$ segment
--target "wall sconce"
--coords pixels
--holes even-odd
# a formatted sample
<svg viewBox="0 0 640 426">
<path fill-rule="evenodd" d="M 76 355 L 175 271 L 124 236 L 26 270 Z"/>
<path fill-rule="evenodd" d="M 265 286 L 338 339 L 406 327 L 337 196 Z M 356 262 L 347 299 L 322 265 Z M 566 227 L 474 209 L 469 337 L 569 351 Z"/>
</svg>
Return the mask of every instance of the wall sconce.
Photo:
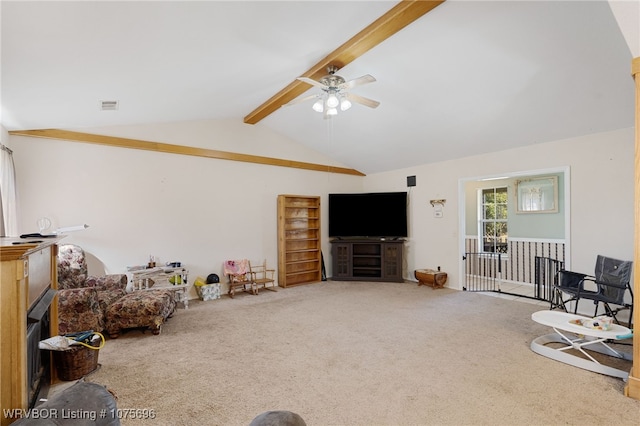
<svg viewBox="0 0 640 426">
<path fill-rule="evenodd" d="M 433 199 L 435 200 L 430 200 L 430 203 L 434 209 L 434 217 L 437 218 L 442 218 L 443 216 L 443 207 L 446 202 L 446 199 Z"/>
</svg>

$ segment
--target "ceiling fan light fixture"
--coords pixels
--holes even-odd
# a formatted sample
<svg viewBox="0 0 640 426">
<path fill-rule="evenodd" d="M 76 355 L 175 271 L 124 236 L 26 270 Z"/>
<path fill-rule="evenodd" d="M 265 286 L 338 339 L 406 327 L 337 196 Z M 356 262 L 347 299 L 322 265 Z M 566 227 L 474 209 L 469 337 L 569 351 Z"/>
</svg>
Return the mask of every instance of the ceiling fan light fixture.
<svg viewBox="0 0 640 426">
<path fill-rule="evenodd" d="M 335 109 L 340 103 L 339 99 L 338 98 L 335 93 L 336 92 L 330 92 L 326 102 L 328 108 L 332 108 Z"/>
<path fill-rule="evenodd" d="M 376 81 L 376 79 L 370 75 L 365 75 L 353 80 L 347 81 L 342 77 L 334 73 L 339 69 L 332 65 L 327 68 L 329 75 L 324 76 L 318 81 L 305 76 L 297 77 L 297 80 L 304 82 L 312 86 L 320 87 L 321 92 L 315 95 L 308 96 L 292 101 L 284 105 L 292 105 L 306 100 L 315 98 L 315 103 L 311 106 L 313 110 L 324 114 L 324 119 L 338 114 L 338 108 L 343 112 L 351 108 L 354 102 L 372 108 L 376 108 L 380 102 L 347 92 L 351 88 Z"/>
</svg>

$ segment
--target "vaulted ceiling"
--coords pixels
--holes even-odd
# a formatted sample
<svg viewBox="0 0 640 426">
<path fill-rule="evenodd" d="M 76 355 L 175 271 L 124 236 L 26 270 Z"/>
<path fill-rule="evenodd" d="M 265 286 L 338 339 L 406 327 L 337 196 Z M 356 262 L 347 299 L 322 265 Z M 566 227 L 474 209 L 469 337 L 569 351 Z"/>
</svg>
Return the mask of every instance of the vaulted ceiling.
<svg viewBox="0 0 640 426">
<path fill-rule="evenodd" d="M 311 102 L 279 108 L 250 126 L 264 126 L 367 174 L 633 126 L 634 122 L 634 88 L 630 70 L 633 55 L 608 1 L 462 1 L 448 0 L 349 62 L 337 73 L 348 80 L 371 73 L 378 81 L 352 89 L 354 93 L 382 102 L 375 110 L 357 104 L 328 121 L 311 109 Z M 194 120 L 243 120 L 253 111 L 371 23 L 397 5 L 398 1 L 336 1 L 56 2 L 1 1 L 1 124 L 8 130 L 56 128 L 71 129 Z M 119 100 L 118 111 L 99 111 L 99 101 Z M 305 95 L 319 91 L 310 87 Z"/>
</svg>

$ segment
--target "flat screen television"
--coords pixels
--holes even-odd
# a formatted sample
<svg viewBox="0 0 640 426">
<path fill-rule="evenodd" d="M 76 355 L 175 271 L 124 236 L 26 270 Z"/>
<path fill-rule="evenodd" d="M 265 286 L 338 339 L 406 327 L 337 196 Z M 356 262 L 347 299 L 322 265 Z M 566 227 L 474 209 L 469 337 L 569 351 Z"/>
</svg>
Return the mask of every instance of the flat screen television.
<svg viewBox="0 0 640 426">
<path fill-rule="evenodd" d="M 408 236 L 407 217 L 407 192 L 381 192 L 379 193 L 341 193 L 329 194 L 328 198 L 329 204 L 329 237 L 338 238 L 362 237 L 367 238 L 399 238 Z"/>
</svg>

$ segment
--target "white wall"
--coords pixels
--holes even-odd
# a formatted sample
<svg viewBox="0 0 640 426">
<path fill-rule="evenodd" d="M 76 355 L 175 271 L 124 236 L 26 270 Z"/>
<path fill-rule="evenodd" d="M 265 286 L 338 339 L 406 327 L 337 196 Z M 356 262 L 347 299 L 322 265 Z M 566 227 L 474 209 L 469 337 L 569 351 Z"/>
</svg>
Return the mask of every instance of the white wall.
<svg viewBox="0 0 640 426">
<path fill-rule="evenodd" d="M 606 133 L 585 136 L 451 161 L 431 164 L 367 176 L 364 187 L 365 191 L 398 189 L 406 184 L 406 176 L 416 175 L 417 185 L 410 190 L 410 236 L 407 244 L 405 278 L 412 278 L 413 270 L 421 268 L 434 268 L 439 266 L 449 274 L 448 287 L 461 288 L 459 269 L 463 249 L 460 245 L 460 232 L 458 183 L 462 179 L 560 167 L 570 166 L 571 211 L 570 262 L 572 270 L 593 273 L 597 253 L 632 261 L 634 252 L 633 236 L 634 228 L 634 130 L 630 128 Z M 443 218 L 434 218 L 430 199 L 446 199 Z"/>
<path fill-rule="evenodd" d="M 0 125 L 0 143 L 4 144 L 5 146 L 10 147 L 9 142 L 9 136 L 8 131 L 4 128 L 5 127 Z"/>
<path fill-rule="evenodd" d="M 277 194 L 323 195 L 323 229 L 326 236 L 327 223 L 326 194 L 332 191 L 362 191 L 362 177 L 333 174 L 295 169 L 63 141 L 12 136 L 18 183 L 20 233 L 37 232 L 36 221 L 41 216 L 50 217 L 54 228 L 87 223 L 90 227 L 85 231 L 69 233 L 65 241 L 81 245 L 91 256 L 90 273 L 100 273 L 98 260 L 109 273 L 125 272 L 127 266 L 146 264 L 150 255 L 156 256 L 158 262 L 181 261 L 188 267 L 192 278 L 217 272 L 222 278 L 222 264 L 225 259 L 247 258 L 255 260 L 267 259 L 269 266 L 277 267 Z M 238 125 L 228 122 L 197 122 L 101 129 L 82 129 L 88 132 L 246 153 L 342 166 L 268 131 L 258 126 Z M 325 236 L 322 248 L 327 257 L 330 246 Z"/>
<path fill-rule="evenodd" d="M 439 266 L 449 273 L 449 287 L 460 288 L 458 269 L 461 255 L 458 187 L 460 179 L 567 166 L 571 168 L 571 264 L 573 270 L 592 271 L 597 254 L 633 260 L 633 221 L 634 149 L 633 128 L 580 137 L 500 152 L 361 177 L 126 149 L 70 142 L 11 136 L 18 177 L 20 232 L 35 232 L 37 217 L 50 217 L 55 227 L 87 223 L 91 227 L 85 231 L 70 233 L 66 241 L 79 244 L 103 264 L 107 272 L 123 272 L 128 265 L 144 264 L 150 255 L 158 256 L 158 262 L 180 260 L 190 269 L 192 277 L 221 272 L 222 261 L 233 258 L 267 259 L 270 265 L 277 266 L 276 195 L 281 193 L 323 196 L 323 250 L 329 277 L 331 273 L 330 245 L 327 238 L 327 194 L 331 192 L 405 191 L 407 176 L 417 175 L 417 186 L 410 189 L 409 224 L 410 237 L 406 244 L 405 278 L 413 280 L 413 269 Z M 96 133 L 342 166 L 258 126 L 206 121 L 200 122 L 83 130 L 89 133 Z M 443 218 L 434 218 L 429 199 L 446 199 Z"/>
</svg>

